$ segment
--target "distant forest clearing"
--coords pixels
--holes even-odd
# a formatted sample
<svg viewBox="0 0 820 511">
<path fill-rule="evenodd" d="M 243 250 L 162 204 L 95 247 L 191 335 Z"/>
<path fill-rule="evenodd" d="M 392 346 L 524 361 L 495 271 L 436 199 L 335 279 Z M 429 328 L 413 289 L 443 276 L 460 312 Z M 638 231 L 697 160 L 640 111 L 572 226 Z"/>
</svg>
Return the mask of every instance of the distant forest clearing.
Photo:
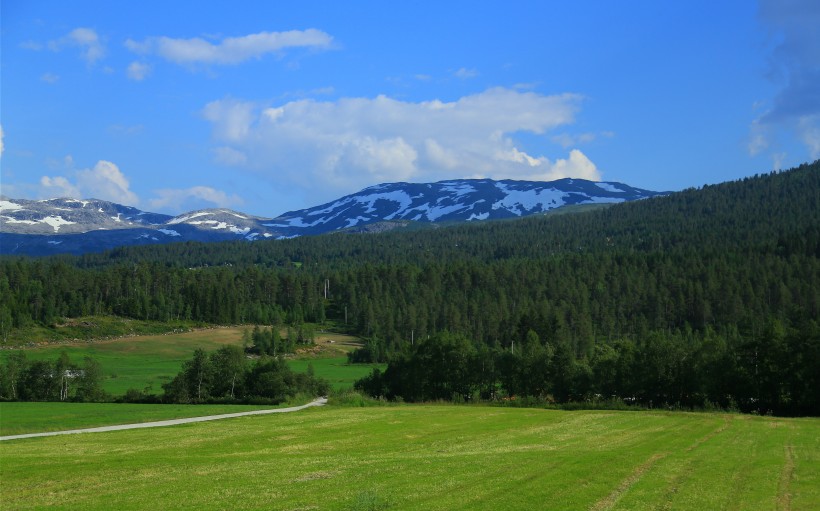
<svg viewBox="0 0 820 511">
<path fill-rule="evenodd" d="M 19 509 L 169 509 L 184 506 L 196 509 L 261 509 L 310 509 L 495 510 L 534 509 L 591 510 L 628 509 L 756 510 L 820 508 L 818 419 L 792 419 L 721 414 L 651 412 L 567 411 L 469 406 L 404 406 L 363 408 L 328 407 L 283 415 L 245 418 L 165 428 L 10 441 L 0 444 L 0 458 L 16 461 L 0 465 L 4 507 Z"/>
<path fill-rule="evenodd" d="M 179 371 L 184 361 L 189 360 L 197 347 L 211 352 L 225 345 L 243 346 L 243 332 L 252 330 L 254 326 L 241 326 L 198 329 L 192 331 L 157 335 L 145 335 L 88 342 L 83 341 L 59 344 L 45 344 L 21 350 L 29 360 L 53 360 L 65 351 L 73 362 L 81 362 L 86 355 L 100 362 L 104 374 L 103 389 L 113 396 L 121 396 L 131 389 L 161 394 L 163 384 L 169 382 Z M 348 335 L 317 331 L 313 347 L 299 347 L 300 351 L 288 362 L 297 373 L 306 371 L 308 363 L 312 362 L 317 376 L 327 379 L 336 388 L 343 386 L 351 387 L 354 381 L 368 374 L 373 366 L 363 364 L 347 365 L 346 353 L 359 344 L 359 339 Z M 0 355 L 0 364 L 4 364 L 8 356 L 16 350 L 1 350 Z"/>
</svg>

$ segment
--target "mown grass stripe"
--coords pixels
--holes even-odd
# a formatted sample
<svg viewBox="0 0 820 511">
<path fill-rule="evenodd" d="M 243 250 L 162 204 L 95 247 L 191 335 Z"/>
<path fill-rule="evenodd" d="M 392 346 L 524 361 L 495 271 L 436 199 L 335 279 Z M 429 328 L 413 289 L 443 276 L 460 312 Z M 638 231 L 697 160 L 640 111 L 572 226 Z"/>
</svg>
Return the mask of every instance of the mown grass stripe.
<svg viewBox="0 0 820 511">
<path fill-rule="evenodd" d="M 657 461 L 666 457 L 669 453 L 656 453 L 634 470 L 630 476 L 620 482 L 616 489 L 605 498 L 597 502 L 589 509 L 592 511 L 610 511 L 620 499 L 636 482 L 640 480 L 643 476 Z"/>
<path fill-rule="evenodd" d="M 793 445 L 786 445 L 784 448 L 785 460 L 779 481 L 777 501 L 777 509 L 783 511 L 791 511 L 791 502 L 792 496 L 790 492 L 791 483 L 794 476 L 795 464 L 795 457 Z"/>
</svg>

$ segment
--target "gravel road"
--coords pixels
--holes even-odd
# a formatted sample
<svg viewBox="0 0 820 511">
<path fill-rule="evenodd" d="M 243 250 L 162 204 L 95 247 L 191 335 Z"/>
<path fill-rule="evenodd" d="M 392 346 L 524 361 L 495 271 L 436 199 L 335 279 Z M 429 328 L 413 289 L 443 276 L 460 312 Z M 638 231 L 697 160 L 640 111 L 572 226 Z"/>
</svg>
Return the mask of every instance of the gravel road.
<svg viewBox="0 0 820 511">
<path fill-rule="evenodd" d="M 317 406 L 321 406 L 327 403 L 327 399 L 323 397 L 304 405 L 285 408 L 269 409 L 225 414 L 166 420 L 160 421 L 99 427 L 80 429 L 15 435 L 1 436 L 0 441 L 71 434 L 106 432 L 133 429 L 163 427 L 184 424 L 209 421 L 253 415 L 261 415 L 275 413 L 282 413 L 299 411 L 309 407 Z"/>
</svg>

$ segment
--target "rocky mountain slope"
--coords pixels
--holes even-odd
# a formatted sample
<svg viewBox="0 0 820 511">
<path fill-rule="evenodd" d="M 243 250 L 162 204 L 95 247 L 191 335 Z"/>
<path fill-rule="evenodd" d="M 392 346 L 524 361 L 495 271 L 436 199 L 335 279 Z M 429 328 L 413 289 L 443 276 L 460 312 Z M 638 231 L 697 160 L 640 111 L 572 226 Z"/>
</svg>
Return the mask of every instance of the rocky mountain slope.
<svg viewBox="0 0 820 511">
<path fill-rule="evenodd" d="M 365 230 L 377 223 L 382 229 L 414 222 L 431 223 L 475 221 L 520 217 L 547 212 L 567 205 L 616 203 L 642 199 L 663 194 L 613 182 L 594 182 L 578 179 L 566 179 L 550 182 L 479 180 L 453 180 L 426 184 L 404 183 L 381 184 L 313 208 L 289 212 L 271 220 L 224 209 L 199 210 L 174 217 L 99 200 L 53 199 L 36 201 L 0 198 L 0 254 L 43 255 L 61 253 L 83 253 L 100 251 L 124 245 L 194 241 L 209 242 L 242 239 L 250 241 L 271 238 L 279 239 L 344 230 Z"/>
</svg>

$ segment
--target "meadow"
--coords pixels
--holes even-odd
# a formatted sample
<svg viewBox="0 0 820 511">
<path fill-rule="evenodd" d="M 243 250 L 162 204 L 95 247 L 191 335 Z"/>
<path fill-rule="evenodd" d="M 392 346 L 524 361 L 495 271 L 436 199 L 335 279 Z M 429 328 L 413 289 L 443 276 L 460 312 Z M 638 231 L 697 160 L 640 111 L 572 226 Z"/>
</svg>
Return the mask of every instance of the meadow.
<svg viewBox="0 0 820 511">
<path fill-rule="evenodd" d="M 242 418 L 164 428 L 6 441 L 0 444 L 3 509 L 193 509 L 468 510 L 567 509 L 591 510 L 630 509 L 754 510 L 820 509 L 820 423 L 817 419 L 789 419 L 738 415 L 659 412 L 572 411 L 445 405 L 406 405 L 363 408 L 330 406 L 289 414 Z"/>
<path fill-rule="evenodd" d="M 166 404 L 104 403 L 23 402 L 1 402 L 0 407 L 0 436 L 65 430 L 122 424 L 126 424 L 238 412 L 273 408 L 271 405 L 190 405 Z"/>
<path fill-rule="evenodd" d="M 243 332 L 250 327 L 224 327 L 220 328 L 202 329 L 187 332 L 137 336 L 88 342 L 46 344 L 22 349 L 29 360 L 55 360 L 64 350 L 74 363 L 82 363 L 83 357 L 90 356 L 100 362 L 104 374 L 103 389 L 113 396 L 122 396 L 129 388 L 161 395 L 163 384 L 169 382 L 179 371 L 184 361 L 189 360 L 197 348 L 213 351 L 224 345 L 242 345 Z M 315 347 L 288 360 L 294 371 L 305 372 L 309 361 L 313 363 L 315 375 L 328 379 L 334 388 L 350 387 L 356 380 L 369 373 L 373 365 L 347 365 L 346 353 L 357 345 L 358 338 L 337 333 L 317 333 Z M 0 364 L 5 363 L 5 359 L 13 350 L 1 350 L 0 355 Z"/>
</svg>

